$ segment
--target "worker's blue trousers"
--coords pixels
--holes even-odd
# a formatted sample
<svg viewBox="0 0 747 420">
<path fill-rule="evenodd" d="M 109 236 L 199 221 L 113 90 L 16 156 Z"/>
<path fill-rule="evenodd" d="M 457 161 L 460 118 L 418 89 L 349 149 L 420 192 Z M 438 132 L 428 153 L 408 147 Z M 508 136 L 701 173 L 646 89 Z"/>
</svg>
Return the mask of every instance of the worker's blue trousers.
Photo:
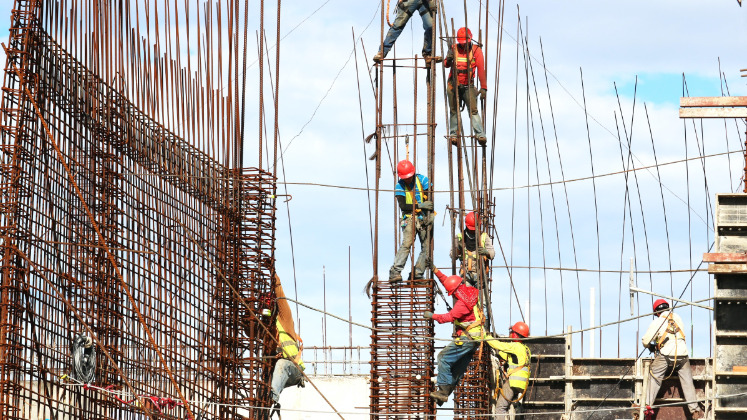
<svg viewBox="0 0 747 420">
<path fill-rule="evenodd" d="M 301 384 L 303 377 L 301 370 L 291 361 L 284 359 L 277 360 L 277 362 L 273 372 L 271 384 L 271 397 L 274 402 L 278 402 L 280 394 L 284 388 L 295 385 Z"/>
<path fill-rule="evenodd" d="M 427 7 L 423 4 L 428 0 L 404 0 L 401 6 L 398 14 L 387 34 L 383 42 L 383 49 L 382 47 L 383 56 L 386 56 L 401 33 L 412 15 L 417 11 L 420 13 L 423 24 L 424 34 L 423 54 L 431 55 L 432 49 L 433 18 Z"/>
<path fill-rule="evenodd" d="M 442 387 L 450 386 L 455 387 L 462 379 L 471 360 L 473 355 L 479 347 L 480 342 L 471 340 L 467 338 L 456 338 L 445 347 L 438 355 L 438 367 L 437 386 Z M 456 344 L 459 342 L 463 344 Z"/>
</svg>

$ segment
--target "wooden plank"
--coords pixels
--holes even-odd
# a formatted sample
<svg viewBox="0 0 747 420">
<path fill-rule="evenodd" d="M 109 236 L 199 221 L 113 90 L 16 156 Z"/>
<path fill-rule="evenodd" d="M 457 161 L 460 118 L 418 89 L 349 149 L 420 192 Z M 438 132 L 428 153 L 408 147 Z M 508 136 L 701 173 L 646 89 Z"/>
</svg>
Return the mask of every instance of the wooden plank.
<svg viewBox="0 0 747 420">
<path fill-rule="evenodd" d="M 725 262 L 723 263 L 732 262 L 747 262 L 747 253 L 704 253 L 702 262 Z"/>
<path fill-rule="evenodd" d="M 747 96 L 728 96 L 724 97 L 681 97 L 680 102 L 680 107 L 715 107 L 738 106 L 747 107 Z"/>
<path fill-rule="evenodd" d="M 712 264 L 709 264 L 708 270 L 709 274 L 738 274 L 747 273 L 747 264 L 731 264 L 716 263 Z"/>
<path fill-rule="evenodd" d="M 680 118 L 747 118 L 747 108 L 708 108 L 702 107 L 700 108 L 680 108 L 679 113 Z"/>
</svg>

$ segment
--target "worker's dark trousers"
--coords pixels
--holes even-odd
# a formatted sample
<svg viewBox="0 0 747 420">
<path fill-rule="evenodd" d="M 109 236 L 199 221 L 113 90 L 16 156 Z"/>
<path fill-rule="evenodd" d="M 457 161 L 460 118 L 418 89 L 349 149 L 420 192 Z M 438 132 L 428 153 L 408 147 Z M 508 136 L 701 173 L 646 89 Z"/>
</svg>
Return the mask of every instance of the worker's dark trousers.
<svg viewBox="0 0 747 420">
<path fill-rule="evenodd" d="M 390 279 L 394 276 L 401 273 L 407 261 L 411 248 L 414 243 L 416 232 L 421 245 L 421 251 L 415 263 L 414 272 L 414 278 L 419 279 L 423 278 L 424 273 L 426 269 L 426 263 L 428 255 L 428 248 L 425 242 L 428 230 L 432 224 L 432 214 L 425 214 L 422 220 L 416 216 L 403 219 L 402 242 L 395 256 L 394 263 L 389 272 Z"/>
<path fill-rule="evenodd" d="M 387 34 L 383 42 L 382 50 L 383 56 L 386 56 L 401 33 L 412 15 L 417 11 L 419 12 L 422 20 L 424 32 L 423 55 L 430 55 L 432 51 L 433 17 L 424 3 L 428 0 L 405 0 L 400 6 L 398 14 Z"/>
<path fill-rule="evenodd" d="M 461 381 L 474 354 L 479 347 L 480 342 L 458 337 L 448 344 L 438 355 L 438 367 L 437 386 L 442 387 L 455 387 Z"/>
<path fill-rule="evenodd" d="M 679 378 L 685 401 L 695 401 L 697 398 L 694 387 L 691 369 L 688 356 L 677 356 L 675 365 L 675 357 L 658 354 L 652 362 L 650 369 L 649 380 L 648 384 L 647 405 L 653 405 L 663 380 L 667 376 L 677 374 Z M 692 413 L 699 407 L 697 402 L 692 402 L 687 405 Z"/>
<path fill-rule="evenodd" d="M 285 388 L 290 386 L 299 385 L 303 379 L 303 375 L 300 369 L 292 362 L 286 359 L 280 359 L 276 364 L 273 373 L 271 384 L 271 397 L 274 402 L 278 402 L 280 394 Z"/>
</svg>

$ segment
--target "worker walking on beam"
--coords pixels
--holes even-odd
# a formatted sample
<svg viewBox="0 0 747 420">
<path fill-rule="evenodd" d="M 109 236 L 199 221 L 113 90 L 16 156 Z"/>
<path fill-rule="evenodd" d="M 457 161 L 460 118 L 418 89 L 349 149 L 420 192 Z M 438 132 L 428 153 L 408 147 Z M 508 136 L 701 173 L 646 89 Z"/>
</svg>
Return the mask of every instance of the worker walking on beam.
<svg viewBox="0 0 747 420">
<path fill-rule="evenodd" d="M 659 299 L 654 302 L 653 308 L 654 312 L 654 319 L 642 338 L 643 345 L 656 354 L 649 371 L 648 391 L 645 402 L 647 413 L 653 413 L 650 407 L 654 402 L 663 381 L 676 373 L 679 377 L 681 387 L 690 412 L 692 420 L 704 418 L 704 414 L 697 402 L 697 398 L 693 382 L 692 372 L 689 361 L 689 354 L 680 316 L 669 310 L 669 303 L 663 299 Z"/>
<path fill-rule="evenodd" d="M 498 382 L 494 397 L 497 401 L 497 409 L 496 414 L 507 414 L 510 405 L 521 400 L 525 394 L 530 376 L 531 352 L 521 340 L 529 337 L 529 326 L 523 322 L 516 322 L 509 330 L 510 342 L 488 338 L 488 344 L 497 351 L 502 364 Z"/>
<path fill-rule="evenodd" d="M 483 259 L 484 274 L 486 275 L 489 270 L 490 262 L 495 256 L 495 251 L 490 238 L 486 232 L 482 232 L 478 241 L 476 237 L 476 225 L 479 220 L 474 212 L 469 212 L 465 217 L 465 227 L 462 233 L 457 234 L 450 253 L 450 257 L 460 259 L 462 264 L 460 273 L 469 285 L 475 287 L 480 287 L 478 280 L 479 258 Z"/>
<path fill-rule="evenodd" d="M 301 387 L 305 387 L 303 371 L 305 367 L 301 356 L 303 343 L 301 338 L 296 334 L 292 314 L 279 280 L 276 276 L 276 284 L 277 308 L 278 312 L 276 320 L 278 351 L 278 358 L 273 371 L 271 385 L 271 398 L 274 404 L 274 412 L 280 409 L 279 398 L 281 393 L 285 388 L 295 385 Z"/>
<path fill-rule="evenodd" d="M 410 250 L 414 243 L 416 232 L 420 241 L 421 249 L 414 268 L 414 279 L 423 279 L 427 267 L 428 251 L 427 238 L 433 223 L 433 202 L 427 200 L 426 191 L 430 189 L 429 179 L 424 175 L 416 174 L 414 166 L 409 160 L 401 160 L 396 167 L 399 180 L 395 188 L 395 196 L 402 212 L 402 216 L 400 225 L 402 230 L 402 242 L 395 256 L 394 262 L 389 273 L 389 283 L 398 284 L 402 279 L 401 273 L 406 263 Z"/>
<path fill-rule="evenodd" d="M 424 32 L 424 39 L 422 52 L 422 56 L 428 60 L 432 54 L 433 28 L 433 22 L 437 7 L 435 0 L 399 0 L 397 5 L 398 11 L 397 16 L 394 22 L 391 26 L 378 52 L 373 58 L 374 62 L 379 63 L 385 58 L 409 20 L 416 11 L 420 14 L 422 20 Z"/>
<path fill-rule="evenodd" d="M 480 347 L 481 339 L 485 338 L 484 323 L 484 318 L 479 301 L 479 291 L 475 288 L 462 283 L 462 277 L 455 275 L 447 276 L 433 266 L 433 271 L 445 288 L 449 296 L 453 295 L 456 299 L 453 309 L 444 314 L 434 314 L 428 310 L 424 314 L 425 319 L 432 319 L 440 324 L 453 322 L 458 330 L 457 337 L 448 344 L 438 355 L 438 373 L 436 385 L 437 390 L 429 394 L 440 406 L 447 401 L 449 396 L 462 379 L 475 352 Z"/>
<path fill-rule="evenodd" d="M 458 138 L 460 106 L 465 103 L 469 108 L 471 118 L 472 130 L 477 141 L 482 145 L 486 145 L 486 138 L 481 118 L 478 111 L 477 100 L 478 93 L 474 84 L 474 77 L 476 72 L 480 84 L 479 97 L 484 100 L 487 92 L 487 81 L 483 53 L 479 45 L 473 44 L 471 31 L 464 27 L 457 31 L 457 43 L 451 47 L 444 62 L 445 67 L 456 67 L 456 77 L 450 72 L 448 77 L 447 94 L 450 112 L 449 129 L 449 140 L 456 146 Z M 457 92 L 459 101 L 457 104 Z"/>
</svg>

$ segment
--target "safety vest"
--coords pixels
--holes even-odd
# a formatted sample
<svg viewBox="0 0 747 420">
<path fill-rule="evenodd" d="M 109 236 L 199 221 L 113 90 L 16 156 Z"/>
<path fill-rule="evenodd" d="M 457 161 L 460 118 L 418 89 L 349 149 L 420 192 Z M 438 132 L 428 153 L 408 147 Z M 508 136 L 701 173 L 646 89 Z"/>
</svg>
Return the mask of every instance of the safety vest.
<svg viewBox="0 0 747 420">
<path fill-rule="evenodd" d="M 283 358 L 285 358 L 295 363 L 303 370 L 306 368 L 301 358 L 301 352 L 295 340 L 290 335 L 286 333 L 280 322 L 276 322 L 278 333 L 278 339 Z"/>
<path fill-rule="evenodd" d="M 656 344 L 657 350 L 661 350 L 672 335 L 675 340 L 678 338 L 685 340 L 685 334 L 673 318 L 671 311 L 666 317 L 667 326 L 665 332 L 659 336 Z"/>
<path fill-rule="evenodd" d="M 528 347 L 522 343 L 518 343 L 523 347 L 524 352 L 509 353 L 503 352 L 499 352 L 499 357 L 507 361 L 508 365 L 507 373 L 509 380 L 509 385 L 513 388 L 517 388 L 522 390 L 526 390 L 530 376 L 530 371 L 531 353 Z"/>
<path fill-rule="evenodd" d="M 467 272 L 476 273 L 478 265 L 477 262 L 478 255 L 477 250 L 471 251 L 467 250 L 466 243 L 463 247 L 462 260 L 464 267 L 465 271 Z M 478 246 L 484 247 L 487 239 L 487 233 L 483 232 L 480 237 L 480 245 Z M 462 243 L 462 233 L 457 233 L 457 239 L 460 244 Z M 488 257 L 483 257 L 486 262 Z M 486 269 L 489 267 L 486 265 Z"/>
<path fill-rule="evenodd" d="M 483 323 L 484 325 L 484 318 L 479 300 L 473 307 L 473 312 L 475 319 L 473 322 L 469 323 L 465 322 L 461 322 L 457 320 L 454 321 L 454 325 L 464 331 L 471 337 L 476 338 L 484 338 Z"/>
<path fill-rule="evenodd" d="M 421 203 L 427 200 L 427 197 L 425 193 L 421 182 L 417 173 L 414 178 L 415 182 L 415 190 L 411 189 L 406 183 L 402 183 L 405 193 L 406 205 L 412 205 L 414 201 Z M 403 214 L 403 219 L 411 216 L 410 212 Z M 420 200 L 417 200 L 416 195 L 415 196 L 416 190 L 419 194 Z M 416 209 L 415 212 L 417 213 L 421 212 L 421 209 Z"/>
<path fill-rule="evenodd" d="M 470 85 L 474 76 L 477 65 L 473 52 L 473 47 L 470 43 L 468 53 L 461 53 L 457 45 L 454 45 L 454 49 L 456 53 L 456 62 L 457 80 L 460 85 Z"/>
</svg>

